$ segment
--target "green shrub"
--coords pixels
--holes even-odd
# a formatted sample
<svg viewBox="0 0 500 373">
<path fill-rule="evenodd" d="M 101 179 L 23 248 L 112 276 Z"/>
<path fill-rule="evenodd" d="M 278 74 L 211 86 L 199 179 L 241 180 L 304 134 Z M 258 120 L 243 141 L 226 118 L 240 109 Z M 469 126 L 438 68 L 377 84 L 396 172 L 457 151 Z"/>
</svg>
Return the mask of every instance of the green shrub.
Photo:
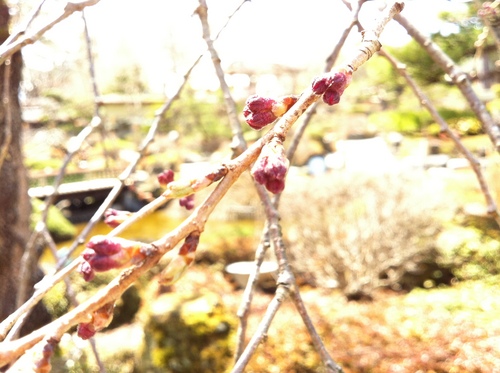
<svg viewBox="0 0 500 373">
<path fill-rule="evenodd" d="M 68 240 L 76 236 L 77 230 L 75 226 L 70 222 L 66 218 L 56 206 L 50 206 L 47 218 L 47 227 L 56 242 L 61 241 Z M 35 222 L 39 221 L 41 217 L 41 211 L 43 204 L 41 200 L 34 198 L 32 200 L 32 205 L 31 228 L 34 229 Z"/>
<path fill-rule="evenodd" d="M 440 234 L 437 243 L 440 256 L 439 260 L 443 266 L 449 267 L 454 275 L 460 280 L 481 279 L 491 275 L 500 274 L 500 241 L 490 236 L 480 229 L 473 227 L 466 227 L 456 226 L 446 230 Z"/>
<path fill-rule="evenodd" d="M 423 111 L 385 111 L 373 113 L 368 118 L 369 122 L 381 130 L 400 132 L 406 134 L 410 134 L 421 131 L 431 120 L 430 116 L 426 111 L 422 110 Z"/>
</svg>

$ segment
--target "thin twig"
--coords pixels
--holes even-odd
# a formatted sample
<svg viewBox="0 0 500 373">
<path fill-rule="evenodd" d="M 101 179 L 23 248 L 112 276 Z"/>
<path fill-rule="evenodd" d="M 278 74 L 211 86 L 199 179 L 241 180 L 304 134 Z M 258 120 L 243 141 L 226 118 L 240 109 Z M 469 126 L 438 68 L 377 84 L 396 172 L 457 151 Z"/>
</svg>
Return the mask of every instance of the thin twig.
<svg viewBox="0 0 500 373">
<path fill-rule="evenodd" d="M 88 27 L 85 10 L 81 12 L 82 21 L 83 19 L 85 41 L 87 56 L 88 66 L 91 79 L 93 95 L 94 99 L 94 117 L 102 118 L 100 108 L 101 106 L 99 101 L 100 93 L 98 88 L 95 70 L 95 64 L 92 49 L 92 44 L 90 34 Z M 103 150 L 105 163 L 105 167 L 109 169 L 109 156 L 106 143 L 106 130 L 102 124 L 99 128 L 99 132 L 102 140 L 101 142 L 101 146 Z"/>
<path fill-rule="evenodd" d="M 263 317 L 257 329 L 248 344 L 244 352 L 243 352 L 231 371 L 233 373 L 239 373 L 243 372 L 250 359 L 266 334 L 270 326 L 273 319 L 281 305 L 288 295 L 284 288 L 278 286 L 275 296 L 269 304 Z"/>
<path fill-rule="evenodd" d="M 3 44 L 6 45 L 10 44 L 12 41 L 17 40 L 20 36 L 25 34 L 27 29 L 28 29 L 34 20 L 40 13 L 41 9 L 44 4 L 46 0 L 41 0 L 38 6 L 34 7 L 34 8 L 32 12 L 27 18 L 26 24 L 20 27 L 16 27 L 16 30 L 13 31 L 5 41 Z"/>
<path fill-rule="evenodd" d="M 298 291 L 294 299 L 297 307 L 318 351 L 326 366 L 332 372 L 342 372 L 341 368 L 331 359 L 307 314 L 306 310 L 300 297 L 294 276 L 289 267 L 278 221 L 272 218 L 269 222 L 269 233 L 274 246 L 280 269 L 277 292 L 258 328 L 233 368 L 233 373 L 242 372 L 248 362 L 258 346 L 265 336 L 272 320 L 283 300 L 289 293 L 292 286 Z M 355 54 L 345 68 L 351 71 L 355 71 L 375 53 L 381 47 L 378 37 L 387 23 L 398 13 L 403 9 L 403 3 L 396 2 L 387 9 L 373 30 L 363 33 L 363 41 L 357 54 Z M 318 99 L 306 91 L 302 94 L 297 102 L 274 127 L 282 135 L 286 136 L 291 124 L 308 108 Z M 270 213 L 270 217 L 275 217 L 278 215 Z"/>
<path fill-rule="evenodd" d="M 309 86 L 303 93 L 296 103 L 276 124 L 273 129 L 264 135 L 239 156 L 223 165 L 228 172 L 208 197 L 188 218 L 175 229 L 165 236 L 149 245 L 145 245 L 144 251 L 146 258 L 143 262 L 125 270 L 105 287 L 92 296 L 82 304 L 48 325 L 18 340 L 0 343 L 0 366 L 7 364 L 20 356 L 29 348 L 35 345 L 44 338 L 48 337 L 58 341 L 62 334 L 75 325 L 89 320 L 89 315 L 111 301 L 115 300 L 132 284 L 143 274 L 156 265 L 163 255 L 174 247 L 182 239 L 190 233 L 195 231 L 202 232 L 205 223 L 214 209 L 229 189 L 245 170 L 249 168 L 259 155 L 263 145 L 276 136 L 284 138 L 298 118 L 314 102 L 319 98 Z M 354 71 L 371 57 L 374 52 L 381 47 L 376 38 L 390 18 L 402 9 L 402 3 L 397 3 L 386 12 L 375 30 L 364 41 L 358 53 L 347 64 L 346 69 Z M 277 293 L 279 295 L 287 289 L 292 283 L 293 274 L 287 270 L 286 257 L 277 255 L 280 266 L 280 275 Z M 270 234 L 275 244 L 281 239 L 279 232 L 279 226 L 270 224 Z M 59 276 L 70 267 L 74 266 L 75 261 L 53 277 Z M 254 336 L 259 339 L 263 338 L 264 333 L 258 333 Z M 281 303 L 281 298 L 275 298 L 274 303 Z M 261 324 L 262 328 L 267 330 L 268 326 Z M 271 322 L 272 316 L 267 321 Z M 271 308 L 269 313 L 273 313 Z"/>
<path fill-rule="evenodd" d="M 208 21 L 208 8 L 205 0 L 199 0 L 200 6 L 195 10 L 201 21 L 203 33 L 203 37 L 206 43 L 213 62 L 214 67 L 223 93 L 226 106 L 226 109 L 233 135 L 233 140 L 231 146 L 235 155 L 239 154 L 246 149 L 246 144 L 238 117 L 236 104 L 230 93 L 229 87 L 225 79 L 225 73 L 221 66 L 219 55 L 214 47 L 214 43 L 210 36 L 210 31 Z M 244 0 L 244 3 L 248 0 Z"/>
<path fill-rule="evenodd" d="M 237 316 L 239 319 L 239 324 L 236 339 L 236 346 L 234 356 L 236 362 L 243 352 L 247 326 L 253 296 L 258 280 L 260 268 L 264 260 L 267 251 L 270 245 L 268 232 L 266 224 L 255 254 L 254 267 L 250 272 L 248 280 L 242 296 L 241 302 L 237 312 Z"/>
<path fill-rule="evenodd" d="M 192 64 L 185 73 L 183 81 L 173 96 L 165 102 L 163 106 L 155 112 L 155 116 L 148 132 L 140 145 L 135 159 L 131 160 L 128 166 L 119 176 L 117 182 L 106 198 L 84 228 L 73 242 L 67 252 L 66 256 L 62 257 L 57 264 L 55 273 L 44 277 L 35 287 L 35 291 L 31 297 L 13 313 L 0 323 L 0 340 L 4 339 L 8 332 L 22 315 L 30 311 L 56 283 L 60 281 L 77 268 L 82 262 L 81 258 L 76 259 L 67 265 L 67 262 L 70 256 L 79 246 L 83 244 L 96 224 L 100 221 L 105 212 L 111 205 L 118 195 L 123 187 L 125 181 L 132 173 L 140 160 L 146 152 L 148 147 L 155 137 L 159 125 L 165 114 L 171 107 L 174 102 L 180 97 L 181 93 L 186 85 L 189 77 L 194 69 L 201 60 L 205 52 L 203 52 Z M 145 215 L 153 211 L 166 201 L 159 203 L 157 199 L 154 203 L 143 209 L 142 214 L 136 214 L 130 219 L 122 224 L 116 229 L 110 233 L 110 236 L 118 234 Z M 82 130 L 73 143 L 75 149 L 79 149 L 82 143 L 90 134 L 93 129 L 101 123 L 100 117 L 94 117 L 88 126 Z M 60 185 L 62 178 L 62 173 L 56 178 L 55 185 Z M 227 23 L 219 31 L 217 35 L 220 35 L 227 25 Z M 70 159 L 66 159 L 62 167 L 66 166 Z M 46 220 L 45 214 L 42 221 Z M 36 236 L 31 238 L 35 240 Z M 70 153 L 73 148 L 70 148 Z"/>
<path fill-rule="evenodd" d="M 17 40 L 7 44 L 3 43 L 0 47 L 0 64 L 3 64 L 8 57 L 12 55 L 26 45 L 32 44 L 38 40 L 50 29 L 77 11 L 82 11 L 85 7 L 97 4 L 100 0 L 79 1 L 78 3 L 68 2 L 64 8 L 63 12 L 56 18 L 37 30 L 33 33 L 28 35 L 20 35 Z"/>
<path fill-rule="evenodd" d="M 429 55 L 449 76 L 459 89 L 469 104 L 472 110 L 480 121 L 484 130 L 488 135 L 497 152 L 500 152 L 500 130 L 498 126 L 495 122 L 483 103 L 473 89 L 467 75 L 444 52 L 440 47 L 416 28 L 408 19 L 401 15 L 397 15 L 394 19 L 398 22 L 407 30 L 408 34 L 426 50 Z"/>
<path fill-rule="evenodd" d="M 454 143 L 457 148 L 469 162 L 475 174 L 486 201 L 488 214 L 494 218 L 500 228 L 500 218 L 496 203 L 490 191 L 489 187 L 481 169 L 481 164 L 477 159 L 464 145 L 454 131 L 451 130 L 447 123 L 442 117 L 429 99 L 422 91 L 412 77 L 408 73 L 406 70 L 406 66 L 398 61 L 384 49 L 380 49 L 379 54 L 387 59 L 393 67 L 405 80 L 421 103 L 428 111 L 434 120 L 439 124 L 441 131 L 445 133 Z"/>
<path fill-rule="evenodd" d="M 12 112 L 10 96 L 11 95 L 10 90 L 11 85 L 10 85 L 12 62 L 10 58 L 5 62 L 3 79 L 3 83 L 2 102 L 3 108 L 5 115 L 5 119 L 4 140 L 2 146 L 0 150 L 0 171 L 9 151 L 12 138 Z"/>
</svg>

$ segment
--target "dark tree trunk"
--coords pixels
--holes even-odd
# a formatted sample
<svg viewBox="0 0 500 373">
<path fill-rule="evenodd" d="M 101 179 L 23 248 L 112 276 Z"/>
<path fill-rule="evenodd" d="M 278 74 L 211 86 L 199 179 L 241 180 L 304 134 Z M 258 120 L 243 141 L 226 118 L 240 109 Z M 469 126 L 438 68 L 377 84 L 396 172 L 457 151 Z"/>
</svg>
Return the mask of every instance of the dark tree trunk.
<svg viewBox="0 0 500 373">
<path fill-rule="evenodd" d="M 0 65 L 0 116 L 0 272 L 0 320 L 4 319 L 15 310 L 17 291 L 20 281 L 20 266 L 25 247 L 30 234 L 29 221 L 31 207 L 27 192 L 28 188 L 27 173 L 23 163 L 22 146 L 22 120 L 18 93 L 21 80 L 22 66 L 22 60 L 21 53 L 16 53 L 11 59 L 9 68 L 7 63 Z M 8 38 L 9 12 L 8 7 L 3 0 L 0 0 L 0 43 Z M 28 287 L 30 294 L 37 278 L 36 263 L 28 272 Z M 35 328 L 32 317 L 29 329 Z M 41 314 L 33 312 L 34 318 L 38 318 Z"/>
</svg>

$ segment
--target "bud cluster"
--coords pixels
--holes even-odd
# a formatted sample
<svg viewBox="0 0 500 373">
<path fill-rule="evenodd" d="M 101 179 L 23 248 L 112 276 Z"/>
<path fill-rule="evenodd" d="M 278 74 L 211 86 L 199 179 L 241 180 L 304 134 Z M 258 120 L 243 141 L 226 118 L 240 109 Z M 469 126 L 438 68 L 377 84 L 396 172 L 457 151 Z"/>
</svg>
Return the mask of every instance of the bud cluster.
<svg viewBox="0 0 500 373">
<path fill-rule="evenodd" d="M 162 185 L 166 185 L 173 181 L 174 179 L 174 171 L 170 169 L 168 169 L 161 172 L 161 173 L 157 175 L 157 178 L 160 184 Z"/>
<path fill-rule="evenodd" d="M 285 96 L 278 99 L 268 98 L 257 95 L 252 95 L 247 100 L 243 112 L 245 119 L 250 126 L 251 127 L 256 130 L 260 130 L 280 117 L 288 111 L 293 104 L 295 104 L 298 98 L 294 96 Z"/>
<path fill-rule="evenodd" d="M 186 210 L 191 210 L 194 208 L 195 204 L 194 199 L 195 195 L 193 194 L 190 195 L 185 197 L 180 198 L 179 201 L 179 205 L 182 207 L 186 208 Z"/>
<path fill-rule="evenodd" d="M 267 190 L 275 194 L 282 192 L 285 186 L 285 178 L 288 170 L 289 164 L 282 141 L 277 138 L 274 138 L 264 146 L 259 157 L 251 169 L 251 173 L 256 181 L 260 184 L 265 186 Z"/>
<path fill-rule="evenodd" d="M 185 240 L 179 251 L 177 256 L 173 258 L 166 268 L 161 272 L 159 281 L 164 285 L 170 285 L 177 281 L 184 273 L 188 267 L 192 264 L 195 258 L 195 253 L 199 243 L 200 233 L 196 231 L 191 233 Z"/>
<path fill-rule="evenodd" d="M 79 337 L 85 340 L 90 338 L 94 336 L 96 332 L 101 330 L 108 326 L 111 322 L 113 318 L 114 306 L 114 301 L 106 304 L 102 307 L 92 313 L 92 317 L 91 321 L 87 323 L 83 323 L 79 324 L 77 329 L 77 333 Z"/>
<path fill-rule="evenodd" d="M 91 281 L 94 277 L 96 272 L 103 272 L 113 269 L 117 269 L 143 261 L 145 257 L 141 250 L 143 243 L 132 241 L 117 237 L 108 237 L 99 235 L 94 237 L 86 244 L 86 249 L 82 252 L 82 256 L 85 261 L 80 265 L 79 270 L 86 281 Z"/>
<path fill-rule="evenodd" d="M 338 103 L 343 92 L 350 82 L 352 75 L 351 73 L 348 73 L 342 70 L 336 72 L 324 74 L 318 77 L 313 81 L 312 85 L 312 89 L 315 94 L 323 96 L 323 100 L 326 104 L 330 105 L 334 105 Z"/>
</svg>

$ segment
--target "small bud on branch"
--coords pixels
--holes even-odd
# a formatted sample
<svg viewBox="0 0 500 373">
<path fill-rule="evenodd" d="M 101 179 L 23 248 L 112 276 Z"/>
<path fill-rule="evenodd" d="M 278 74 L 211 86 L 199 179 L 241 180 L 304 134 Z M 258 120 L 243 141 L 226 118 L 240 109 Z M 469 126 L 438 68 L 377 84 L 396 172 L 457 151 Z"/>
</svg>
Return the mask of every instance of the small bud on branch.
<svg viewBox="0 0 500 373">
<path fill-rule="evenodd" d="M 282 97 L 277 100 L 256 95 L 252 95 L 247 100 L 243 112 L 245 118 L 250 127 L 256 130 L 260 130 L 280 117 L 288 111 L 297 101 L 299 97 L 293 96 L 286 96 Z"/>
<path fill-rule="evenodd" d="M 104 216 L 104 223 L 113 228 L 115 228 L 133 215 L 133 213 L 126 211 L 118 210 L 110 208 L 105 211 Z"/>
<path fill-rule="evenodd" d="M 285 178 L 288 170 L 289 164 L 282 141 L 275 137 L 268 143 L 264 146 L 259 157 L 252 168 L 251 173 L 257 182 L 265 186 L 267 190 L 275 194 L 282 192 L 285 186 Z"/>
<path fill-rule="evenodd" d="M 179 250 L 178 255 L 172 259 L 172 260 L 162 272 L 160 275 L 159 282 L 164 285 L 170 285 L 177 281 L 185 272 L 193 262 L 195 258 L 195 253 L 199 243 L 200 233 L 196 231 L 187 236 L 183 244 Z"/>
<path fill-rule="evenodd" d="M 165 170 L 159 174 L 158 174 L 157 178 L 160 184 L 162 185 L 166 185 L 173 181 L 174 179 L 174 171 L 173 171 L 169 169 L 167 170 Z"/>
<path fill-rule="evenodd" d="M 332 73 L 323 74 L 315 79 L 312 84 L 312 89 L 315 94 L 319 95 L 323 95 L 323 101 L 329 105 L 333 105 L 338 103 L 343 92 L 350 82 L 353 74 L 347 72 L 344 70 L 339 70 L 339 71 Z"/>
<path fill-rule="evenodd" d="M 79 337 L 86 340 L 94 336 L 96 332 L 101 330 L 108 326 L 111 322 L 113 318 L 114 306 L 114 301 L 106 304 L 102 307 L 92 313 L 92 320 L 88 323 L 82 323 L 78 325 L 77 333 Z"/>
<path fill-rule="evenodd" d="M 91 281 L 96 272 L 104 272 L 112 269 L 116 269 L 135 264 L 143 260 L 145 257 L 141 250 L 143 243 L 132 241 L 117 237 L 108 237 L 99 235 L 94 237 L 86 244 L 86 249 L 81 253 L 84 260 L 80 266 L 79 270 L 86 281 Z"/>
</svg>

